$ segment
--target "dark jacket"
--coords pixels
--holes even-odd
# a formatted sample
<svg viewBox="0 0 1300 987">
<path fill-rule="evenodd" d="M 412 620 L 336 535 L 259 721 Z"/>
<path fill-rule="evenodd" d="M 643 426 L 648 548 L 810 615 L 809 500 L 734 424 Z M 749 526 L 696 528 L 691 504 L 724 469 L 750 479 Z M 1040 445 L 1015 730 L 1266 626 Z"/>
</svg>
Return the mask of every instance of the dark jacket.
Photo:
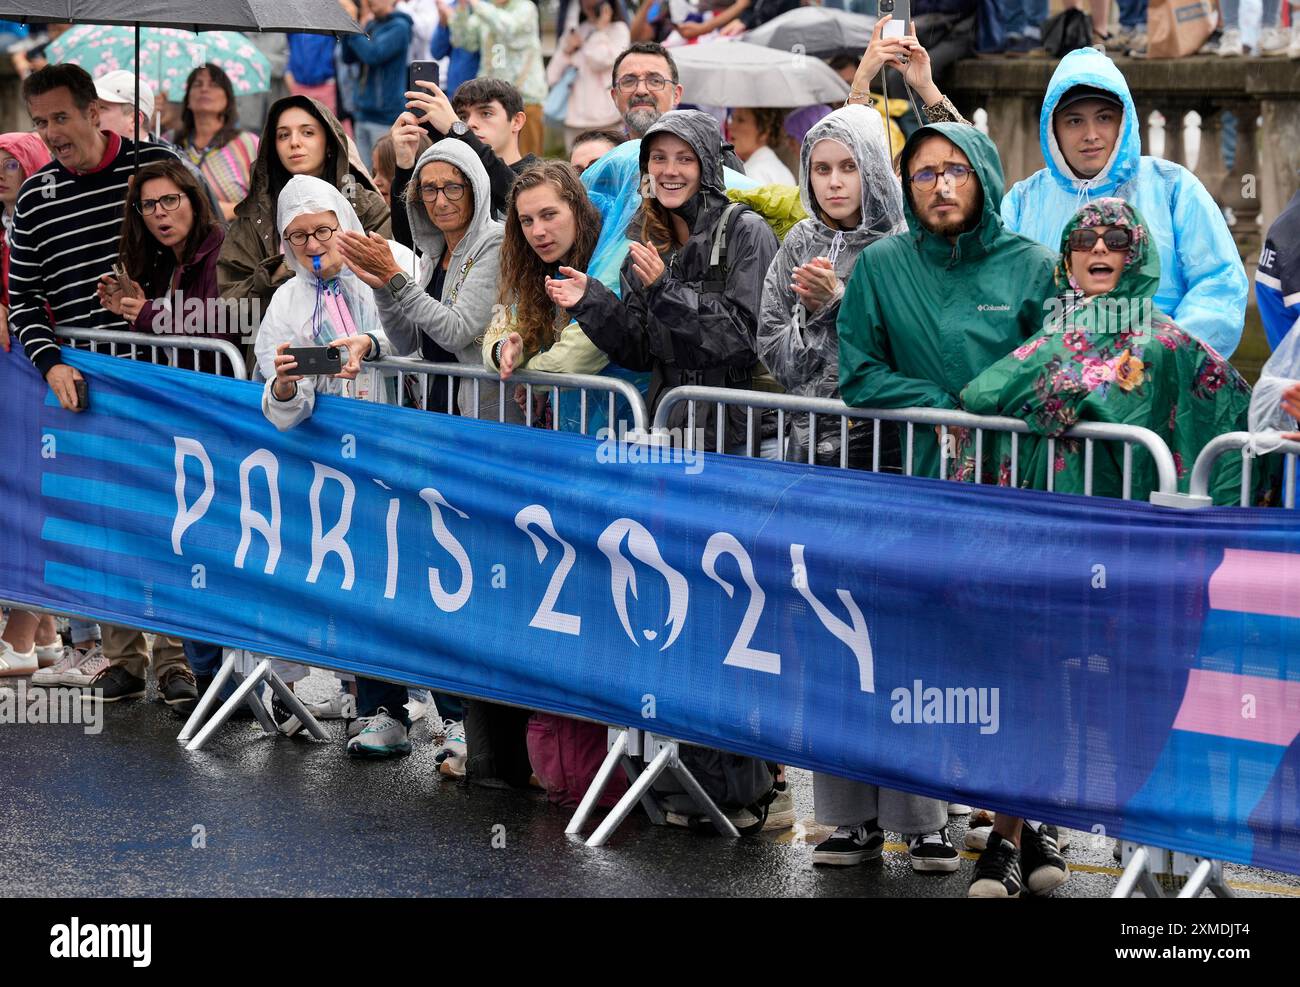
<svg viewBox="0 0 1300 987">
<path fill-rule="evenodd" d="M 373 19 L 365 25 L 366 35 L 345 35 L 340 39 L 343 63 L 359 63 L 363 65 L 362 79 L 356 99 L 356 115 L 364 122 L 390 125 L 405 110 L 407 82 L 407 54 L 410 46 L 413 22 L 407 14 L 395 11 L 386 17 Z"/>
<path fill-rule="evenodd" d="M 278 287 L 294 275 L 284 263 L 276 221 L 278 194 L 288 177 L 278 158 L 275 136 L 279 116 L 290 107 L 304 108 L 324 122 L 328 146 L 324 178 L 342 191 L 355 190 L 353 205 L 365 230 L 390 237 L 389 208 L 366 172 L 350 166 L 346 133 L 335 116 L 319 102 L 296 94 L 276 101 L 268 112 L 248 195 L 238 206 L 221 251 L 218 268 L 220 294 L 227 298 L 259 299 L 264 308 Z"/>
<path fill-rule="evenodd" d="M 160 265 L 152 269 L 143 287 L 150 301 L 142 309 L 133 326 L 136 332 L 184 335 L 203 333 L 203 338 L 224 340 L 240 347 L 244 330 L 238 317 L 238 306 L 230 305 L 217 310 L 216 322 L 210 317 L 208 300 L 219 299 L 217 264 L 225 233 L 219 224 L 214 226 L 190 260 L 180 266 L 178 279 L 175 265 Z M 215 354 L 181 349 L 176 366 L 215 374 L 219 369 L 230 376 L 229 360 L 218 361 Z"/>
<path fill-rule="evenodd" d="M 648 397 L 652 411 L 664 392 L 682 384 L 748 388 L 757 357 L 756 334 L 764 279 L 779 243 L 765 219 L 743 206 L 733 218 L 729 229 L 727 275 L 722 291 L 704 290 L 714 231 L 730 200 L 726 197 L 721 156 L 722 140 L 715 119 L 697 110 L 676 110 L 665 114 L 647 133 L 640 146 L 640 170 L 644 176 L 652 140 L 659 133 L 673 134 L 690 145 L 701 163 L 701 188 L 693 198 L 676 211 L 691 231 L 686 243 L 666 256 L 666 272 L 647 290 L 632 270 L 631 254 L 620 269 L 622 299 L 594 278 L 589 280 L 586 293 L 570 313 L 590 339 L 617 364 L 628 369 L 653 371 Z M 697 427 L 704 427 L 707 449 L 717 448 L 713 405 L 698 408 Z M 726 438 L 728 447 L 743 442 L 744 409 L 731 409 Z M 687 406 L 680 406 L 669 423 L 676 428 L 687 421 Z M 639 213 L 632 221 L 633 236 L 640 227 Z"/>
</svg>

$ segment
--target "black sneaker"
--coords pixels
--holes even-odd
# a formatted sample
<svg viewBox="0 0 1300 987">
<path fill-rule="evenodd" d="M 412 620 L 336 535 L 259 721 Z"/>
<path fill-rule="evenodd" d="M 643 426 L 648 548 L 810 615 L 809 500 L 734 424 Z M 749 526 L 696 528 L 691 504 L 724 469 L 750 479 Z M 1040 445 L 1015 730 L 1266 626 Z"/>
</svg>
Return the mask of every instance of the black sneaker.
<svg viewBox="0 0 1300 987">
<path fill-rule="evenodd" d="M 288 737 L 292 737 L 302 729 L 303 724 L 289 708 L 282 704 L 278 696 L 273 695 L 271 711 L 276 724 L 281 733 Z"/>
<path fill-rule="evenodd" d="M 1033 894 L 1046 894 L 1063 885 L 1069 877 L 1068 866 L 1058 848 L 1056 827 L 1045 823 L 1034 823 L 1027 820 L 1023 824 L 1021 842 L 1021 866 L 1026 888 Z"/>
<path fill-rule="evenodd" d="M 89 701 L 115 702 L 124 699 L 144 698 L 146 694 L 146 684 L 144 680 L 129 673 L 124 667 L 110 665 L 99 673 L 84 689 L 82 699 Z"/>
<path fill-rule="evenodd" d="M 960 865 L 960 854 L 950 840 L 945 827 L 939 831 L 911 836 L 908 841 L 908 850 L 913 870 L 919 873 L 930 872 L 952 872 L 958 870 Z"/>
<path fill-rule="evenodd" d="M 884 843 L 884 835 L 873 818 L 857 826 L 841 826 L 828 838 L 816 846 L 811 857 L 814 865 L 848 866 L 856 865 L 868 860 L 880 859 Z"/>
<path fill-rule="evenodd" d="M 159 683 L 159 693 L 165 704 L 181 713 L 186 714 L 193 712 L 198 700 L 197 686 L 192 674 L 187 669 L 177 668 L 168 674 Z"/>
<path fill-rule="evenodd" d="M 987 845 L 976 863 L 967 897 L 978 898 L 1019 898 L 1022 889 L 1021 878 L 1020 851 L 1013 843 L 994 831 L 989 835 Z"/>
</svg>

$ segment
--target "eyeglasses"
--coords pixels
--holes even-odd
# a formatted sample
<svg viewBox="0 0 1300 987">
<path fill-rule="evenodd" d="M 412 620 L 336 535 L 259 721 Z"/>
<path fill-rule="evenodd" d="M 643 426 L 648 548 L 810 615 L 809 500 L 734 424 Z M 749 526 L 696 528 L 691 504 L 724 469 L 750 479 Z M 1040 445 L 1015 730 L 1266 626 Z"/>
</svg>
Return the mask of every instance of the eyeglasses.
<svg viewBox="0 0 1300 987">
<path fill-rule="evenodd" d="M 423 184 L 419 186 L 419 195 L 422 200 L 431 204 L 436 202 L 439 194 L 442 193 L 449 202 L 455 202 L 462 199 L 466 190 L 466 185 L 458 183 L 448 183 L 441 186 L 433 184 Z"/>
<path fill-rule="evenodd" d="M 300 230 L 287 233 L 284 238 L 295 246 L 304 246 L 309 238 L 314 238 L 321 244 L 327 242 L 338 229 L 325 226 L 321 226 L 309 232 Z"/>
<path fill-rule="evenodd" d="M 923 190 L 933 189 L 937 184 L 940 178 L 946 176 L 949 180 L 953 188 L 959 188 L 965 185 L 974 171 L 970 166 L 958 164 L 947 164 L 943 170 L 936 170 L 932 168 L 924 168 L 911 176 L 910 181 L 916 187 Z"/>
<path fill-rule="evenodd" d="M 143 215 L 152 215 L 155 211 L 156 207 L 161 206 L 164 211 L 169 212 L 176 210 L 179 206 L 184 196 L 180 194 L 168 194 L 155 199 L 143 199 L 137 205 L 138 211 Z"/>
<path fill-rule="evenodd" d="M 22 170 L 22 164 L 17 158 L 10 158 L 1 164 L 0 163 L 0 168 L 7 172 L 17 172 Z"/>
<path fill-rule="evenodd" d="M 669 80 L 662 76 L 657 74 L 642 77 L 628 74 L 618 79 L 616 84 L 618 89 L 625 94 L 629 94 L 635 91 L 640 83 L 644 82 L 648 90 L 654 92 L 662 91 L 669 84 Z"/>
<path fill-rule="evenodd" d="M 1128 228 L 1116 227 L 1108 230 L 1103 234 L 1093 229 L 1085 228 L 1076 229 L 1069 234 L 1068 241 L 1069 248 L 1073 251 L 1085 252 L 1093 250 L 1098 240 L 1101 239 L 1110 251 L 1121 251 L 1128 250 L 1132 245 L 1133 241 L 1132 232 Z"/>
</svg>

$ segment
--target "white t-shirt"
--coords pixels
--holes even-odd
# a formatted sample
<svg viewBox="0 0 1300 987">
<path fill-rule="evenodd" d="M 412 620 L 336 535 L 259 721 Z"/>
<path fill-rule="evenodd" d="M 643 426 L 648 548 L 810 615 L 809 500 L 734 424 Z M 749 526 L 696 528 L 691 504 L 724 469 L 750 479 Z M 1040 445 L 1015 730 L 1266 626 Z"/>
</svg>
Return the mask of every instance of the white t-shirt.
<svg viewBox="0 0 1300 987">
<path fill-rule="evenodd" d="M 796 179 L 772 149 L 766 146 L 762 146 L 752 153 L 748 160 L 744 162 L 745 175 L 762 185 L 776 184 L 796 186 Z"/>
</svg>

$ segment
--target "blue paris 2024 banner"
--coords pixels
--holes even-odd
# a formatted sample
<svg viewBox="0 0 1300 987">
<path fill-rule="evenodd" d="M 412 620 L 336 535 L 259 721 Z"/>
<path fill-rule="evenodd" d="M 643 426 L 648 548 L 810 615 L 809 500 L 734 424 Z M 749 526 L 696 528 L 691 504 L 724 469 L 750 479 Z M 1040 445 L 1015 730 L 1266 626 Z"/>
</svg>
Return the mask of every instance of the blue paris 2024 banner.
<svg viewBox="0 0 1300 987">
<path fill-rule="evenodd" d="M 797 765 L 1230 860 L 1300 873 L 1300 516 L 1280 510 L 1213 509 L 1199 512 L 708 455 L 693 463 L 641 463 L 589 438 L 326 397 L 308 422 L 281 434 L 262 417 L 258 385 L 67 350 L 64 357 L 90 379 L 91 411 L 63 412 L 17 347 L 0 357 L 1 491 L 5 521 L 0 597 L 352 671 L 621 724 Z"/>
</svg>

